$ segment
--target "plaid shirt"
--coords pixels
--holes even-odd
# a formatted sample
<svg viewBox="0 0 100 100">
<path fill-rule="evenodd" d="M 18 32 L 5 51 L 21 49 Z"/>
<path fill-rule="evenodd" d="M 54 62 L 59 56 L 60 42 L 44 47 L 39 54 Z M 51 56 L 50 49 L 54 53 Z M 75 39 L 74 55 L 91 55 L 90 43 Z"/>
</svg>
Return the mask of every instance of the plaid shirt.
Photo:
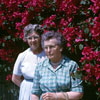
<svg viewBox="0 0 100 100">
<path fill-rule="evenodd" d="M 36 67 L 36 70 L 35 75 L 33 81 L 33 83 L 32 94 L 39 95 L 39 97 L 42 93 L 51 92 L 65 92 L 69 91 L 78 92 L 83 92 L 82 82 L 81 80 L 76 78 L 77 79 L 73 79 L 71 75 L 69 75 L 73 72 L 75 72 L 78 66 L 76 62 L 73 61 L 66 57 L 63 57 L 63 58 L 60 64 L 56 69 L 57 70 L 54 70 L 50 63 L 50 62 L 48 58 L 46 59 Z"/>
</svg>

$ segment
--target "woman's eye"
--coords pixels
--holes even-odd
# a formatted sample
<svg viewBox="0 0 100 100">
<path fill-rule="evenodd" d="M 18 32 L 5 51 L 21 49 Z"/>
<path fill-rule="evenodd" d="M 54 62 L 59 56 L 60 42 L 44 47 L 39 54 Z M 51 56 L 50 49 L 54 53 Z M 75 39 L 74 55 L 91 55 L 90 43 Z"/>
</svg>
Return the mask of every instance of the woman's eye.
<svg viewBox="0 0 100 100">
<path fill-rule="evenodd" d="M 44 49 L 47 49 L 47 47 L 44 47 Z"/>
<path fill-rule="evenodd" d="M 52 49 L 56 47 L 54 46 L 47 46 L 49 47 L 44 47 L 44 49 Z"/>
<path fill-rule="evenodd" d="M 33 38 L 31 37 L 27 38 L 30 40 Z"/>
<path fill-rule="evenodd" d="M 55 48 L 55 46 L 50 46 L 50 48 Z"/>
</svg>

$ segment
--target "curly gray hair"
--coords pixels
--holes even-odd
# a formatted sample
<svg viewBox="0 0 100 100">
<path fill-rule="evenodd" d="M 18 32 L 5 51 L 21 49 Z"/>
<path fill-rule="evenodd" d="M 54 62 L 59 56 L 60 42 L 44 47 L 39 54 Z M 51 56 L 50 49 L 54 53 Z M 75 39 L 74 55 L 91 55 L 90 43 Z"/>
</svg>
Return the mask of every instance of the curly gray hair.
<svg viewBox="0 0 100 100">
<path fill-rule="evenodd" d="M 35 32 L 41 36 L 43 33 L 43 27 L 42 29 L 41 25 L 37 24 L 27 24 L 29 25 L 25 26 L 24 31 L 24 39 L 26 39 L 28 35 L 33 33 L 34 32 Z"/>
<path fill-rule="evenodd" d="M 66 40 L 62 34 L 59 32 L 49 31 L 45 33 L 42 35 L 42 39 L 41 42 L 43 49 L 44 47 L 44 41 L 54 38 L 58 39 L 57 40 L 57 44 L 62 47 L 66 47 Z"/>
</svg>

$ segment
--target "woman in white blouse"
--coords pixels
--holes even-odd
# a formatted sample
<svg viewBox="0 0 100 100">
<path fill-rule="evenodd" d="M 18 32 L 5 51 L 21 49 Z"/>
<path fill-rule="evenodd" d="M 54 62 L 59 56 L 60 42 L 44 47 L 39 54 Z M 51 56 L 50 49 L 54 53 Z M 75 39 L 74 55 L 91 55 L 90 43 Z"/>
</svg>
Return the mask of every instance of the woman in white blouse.
<svg viewBox="0 0 100 100">
<path fill-rule="evenodd" d="M 13 83 L 15 83 L 19 88 L 20 86 L 19 96 L 19 100 L 31 100 L 31 92 L 33 81 L 35 69 L 37 64 L 45 59 L 45 54 L 41 46 L 41 36 L 43 32 L 43 30 L 40 25 L 36 24 L 32 25 L 33 24 L 31 24 L 27 25 L 24 29 L 24 38 L 27 42 L 29 46 L 29 48 L 23 52 L 19 54 L 15 63 L 13 71 L 12 79 Z M 21 78 L 24 77 L 24 79 Z"/>
</svg>

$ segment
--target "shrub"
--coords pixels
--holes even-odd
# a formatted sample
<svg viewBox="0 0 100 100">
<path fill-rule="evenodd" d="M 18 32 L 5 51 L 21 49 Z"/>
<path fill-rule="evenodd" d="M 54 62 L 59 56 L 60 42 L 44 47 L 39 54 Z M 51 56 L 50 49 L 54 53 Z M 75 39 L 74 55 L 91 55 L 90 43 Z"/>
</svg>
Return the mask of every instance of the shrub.
<svg viewBox="0 0 100 100">
<path fill-rule="evenodd" d="M 1 73 L 0 77 L 5 76 L 4 81 L 7 82 L 11 79 L 12 69 L 13 69 L 13 65 L 18 54 L 20 52 L 24 50 L 28 47 L 26 43 L 22 41 L 23 39 L 23 29 L 27 24 L 32 23 L 32 24 L 37 23 L 42 25 L 45 31 L 50 30 L 60 31 L 65 37 L 67 41 L 67 49 L 66 54 L 68 51 L 68 56 L 69 56 L 73 59 L 79 64 L 79 68 L 77 71 L 77 76 L 82 78 L 84 82 L 88 85 L 93 85 L 95 88 L 96 93 L 100 96 L 100 67 L 100 38 L 100 1 L 98 0 L 1 0 L 0 3 L 0 55 L 0 63 L 1 61 L 0 68 L 0 73 Z"/>
</svg>

